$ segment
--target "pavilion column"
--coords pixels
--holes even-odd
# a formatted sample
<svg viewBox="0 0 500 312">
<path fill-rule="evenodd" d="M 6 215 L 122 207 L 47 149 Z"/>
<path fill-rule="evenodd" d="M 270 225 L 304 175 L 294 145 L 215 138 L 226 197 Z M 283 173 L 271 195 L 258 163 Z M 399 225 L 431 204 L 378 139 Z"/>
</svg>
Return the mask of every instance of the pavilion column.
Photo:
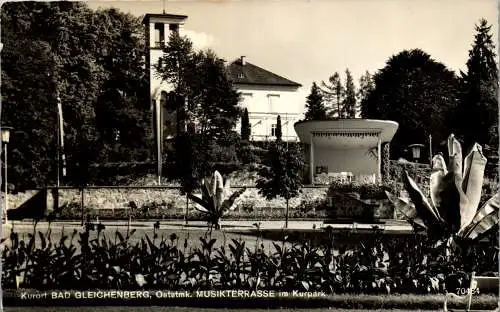
<svg viewBox="0 0 500 312">
<path fill-rule="evenodd" d="M 378 137 L 377 150 L 377 179 L 378 183 L 381 183 L 382 181 L 382 153 L 380 133 Z"/>
<path fill-rule="evenodd" d="M 314 151 L 313 140 L 313 136 L 311 133 L 310 140 L 310 151 L 309 155 L 310 161 L 310 178 L 311 184 L 314 184 Z"/>
</svg>

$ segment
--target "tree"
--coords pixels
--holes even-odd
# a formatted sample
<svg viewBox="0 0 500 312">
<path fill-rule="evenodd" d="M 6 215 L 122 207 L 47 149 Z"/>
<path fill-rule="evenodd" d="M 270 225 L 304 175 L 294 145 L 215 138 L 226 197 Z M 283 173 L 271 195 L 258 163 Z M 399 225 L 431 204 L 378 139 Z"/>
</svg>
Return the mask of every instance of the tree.
<svg viewBox="0 0 500 312">
<path fill-rule="evenodd" d="M 282 141 L 282 131 L 281 118 L 279 114 L 277 117 L 277 121 L 275 133 L 277 143 Z"/>
<path fill-rule="evenodd" d="M 375 88 L 368 96 L 363 106 L 363 118 L 385 119 L 399 122 L 399 128 L 391 144 L 395 148 L 391 149 L 393 158 L 404 156 L 402 152 L 409 144 L 420 143 L 425 143 L 429 135 L 432 134 L 433 142 L 443 142 L 446 138 L 446 134 L 451 132 L 451 118 L 457 105 L 458 80 L 453 72 L 449 70 L 442 64 L 435 61 L 427 54 L 420 49 L 406 50 L 390 58 L 385 67 L 375 74 L 374 79 Z"/>
<path fill-rule="evenodd" d="M 371 74 L 367 71 L 366 70 L 365 74 L 360 77 L 359 85 L 359 89 L 357 95 L 358 100 L 361 113 L 361 115 L 365 115 L 364 114 L 363 112 L 367 109 L 365 106 L 367 102 L 368 95 L 373 91 L 374 87 L 373 79 L 372 78 Z"/>
<path fill-rule="evenodd" d="M 18 129 L 20 137 L 13 138 L 12 147 L 16 147 L 16 158 L 23 159 L 13 170 L 11 182 L 28 187 L 41 187 L 55 182 L 54 162 L 57 145 L 56 138 L 57 96 L 61 101 L 64 119 L 65 144 L 68 167 L 68 184 L 78 184 L 78 170 L 79 154 L 83 147 L 90 147 L 88 162 L 129 161 L 137 151 L 146 149 L 148 104 L 146 100 L 149 93 L 144 68 L 144 47 L 143 28 L 140 19 L 113 9 L 93 11 L 83 2 L 15 2 L 5 4 L 2 8 L 2 40 L 4 44 L 2 72 L 2 105 L 5 113 L 3 121 Z M 115 143 L 114 130 L 120 130 L 121 143 Z M 114 155 L 109 153 L 116 148 Z"/>
<path fill-rule="evenodd" d="M 341 118 L 342 113 L 342 101 L 344 92 L 344 88 L 341 81 L 340 75 L 336 72 L 329 78 L 329 82 L 327 83 L 323 81 L 322 84 L 322 91 L 325 95 L 325 99 L 330 105 L 330 117 L 335 118 Z"/>
<path fill-rule="evenodd" d="M 237 121 L 241 113 L 238 103 L 240 99 L 239 94 L 234 88 L 226 73 L 223 60 L 219 59 L 213 51 L 194 51 L 191 41 L 186 37 L 182 37 L 177 33 L 173 31 L 161 57 L 161 61 L 156 67 L 159 76 L 165 81 L 173 85 L 175 93 L 184 97 L 186 104 L 179 116 L 180 121 L 191 126 L 191 131 L 187 134 L 196 137 L 197 150 L 195 150 L 200 161 L 195 166 L 200 166 L 201 176 L 205 176 L 204 172 L 212 171 L 215 163 L 227 162 L 227 158 L 236 159 L 235 143 L 236 134 L 234 130 Z"/>
<path fill-rule="evenodd" d="M 273 199 L 279 196 L 286 200 L 286 213 L 285 228 L 288 228 L 288 220 L 289 200 L 297 196 L 300 192 L 302 178 L 301 174 L 304 164 L 302 153 L 298 148 L 293 147 L 286 149 L 282 142 L 276 140 L 270 147 L 263 164 L 258 173 L 259 177 L 256 185 L 259 190 L 259 193 L 269 200 Z"/>
<path fill-rule="evenodd" d="M 323 102 L 323 96 L 320 89 L 316 83 L 317 82 L 313 82 L 310 93 L 307 98 L 306 103 L 306 108 L 307 110 L 305 114 L 305 120 L 327 120 L 327 114 L 326 109 Z"/>
<path fill-rule="evenodd" d="M 498 100 L 497 96 L 498 86 L 498 72 L 496 60 L 495 47 L 492 39 L 491 30 L 491 26 L 483 18 L 476 27 L 476 33 L 473 45 L 469 53 L 469 58 L 467 62 L 467 71 L 461 74 L 461 91 L 462 95 L 455 125 L 456 131 L 464 141 L 465 148 L 469 148 L 474 142 L 484 145 L 493 145 L 498 146 L 498 132 L 491 129 L 498 125 Z M 497 148 L 493 151 L 497 155 Z"/>
<path fill-rule="evenodd" d="M 352 76 L 348 68 L 345 72 L 346 76 L 346 83 L 342 103 L 342 107 L 341 118 L 356 118 L 356 94 L 355 87 Z"/>
<path fill-rule="evenodd" d="M 241 138 L 246 141 L 250 140 L 251 132 L 251 126 L 249 121 L 249 117 L 247 108 L 245 108 L 241 119 Z"/>
</svg>

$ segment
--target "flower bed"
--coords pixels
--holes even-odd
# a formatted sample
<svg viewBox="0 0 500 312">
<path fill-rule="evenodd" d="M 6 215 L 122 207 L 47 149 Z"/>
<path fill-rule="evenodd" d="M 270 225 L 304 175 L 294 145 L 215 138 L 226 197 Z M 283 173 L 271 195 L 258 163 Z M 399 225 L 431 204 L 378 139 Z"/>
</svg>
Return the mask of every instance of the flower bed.
<svg viewBox="0 0 500 312">
<path fill-rule="evenodd" d="M 141 238 L 139 243 L 132 245 L 119 231 L 112 237 L 104 237 L 102 225 L 88 224 L 84 232 L 64 236 L 58 241 L 51 241 L 49 236 L 38 233 L 24 242 L 14 231 L 4 243 L 2 252 L 3 270 L 2 280 L 4 288 L 15 289 L 17 280 L 20 287 L 42 289 L 130 289 L 208 290 L 229 289 L 294 291 L 321 291 L 327 294 L 342 293 L 376 294 L 383 293 L 410 293 L 417 294 L 440 293 L 466 287 L 470 273 L 474 271 L 479 275 L 492 275 L 498 269 L 498 254 L 495 242 L 471 247 L 468 252 L 448 258 L 443 247 L 432 246 L 424 237 L 415 235 L 388 239 L 376 233 L 350 246 L 338 243 L 333 233 L 327 230 L 323 239 L 318 245 L 308 242 L 287 244 L 283 242 L 273 243 L 273 250 L 265 250 L 263 244 L 257 244 L 254 249 L 246 248 L 244 241 L 234 240 L 215 249 L 216 240 L 209 235 L 200 238 L 201 245 L 191 249 L 189 240 L 180 241 L 176 235 L 160 239 L 155 234 Z"/>
</svg>

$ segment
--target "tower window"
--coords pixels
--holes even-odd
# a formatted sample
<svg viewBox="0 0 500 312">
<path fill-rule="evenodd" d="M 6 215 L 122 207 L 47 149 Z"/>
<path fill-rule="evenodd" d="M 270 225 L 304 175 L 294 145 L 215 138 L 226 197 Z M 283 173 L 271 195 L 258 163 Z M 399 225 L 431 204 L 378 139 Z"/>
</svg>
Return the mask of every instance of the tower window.
<svg viewBox="0 0 500 312">
<path fill-rule="evenodd" d="M 165 43 L 165 33 L 164 24 L 162 23 L 155 23 L 155 46 L 158 47 L 163 47 Z"/>
</svg>

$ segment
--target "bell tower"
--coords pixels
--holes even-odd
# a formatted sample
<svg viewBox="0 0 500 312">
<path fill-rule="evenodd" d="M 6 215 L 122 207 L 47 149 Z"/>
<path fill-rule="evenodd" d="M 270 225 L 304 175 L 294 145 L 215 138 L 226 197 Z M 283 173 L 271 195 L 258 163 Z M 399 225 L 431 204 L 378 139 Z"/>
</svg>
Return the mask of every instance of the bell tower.
<svg viewBox="0 0 500 312">
<path fill-rule="evenodd" d="M 178 107 L 177 102 L 180 100 L 172 92 L 174 88 L 159 77 L 154 66 L 158 65 L 160 58 L 163 54 L 163 49 L 166 45 L 172 32 L 176 32 L 182 36 L 184 24 L 188 17 L 184 15 L 164 14 L 146 14 L 143 20 L 145 27 L 146 51 L 146 68 L 149 81 L 150 95 L 149 99 L 151 110 L 153 135 L 154 135 L 157 163 L 158 161 L 158 183 L 160 183 L 162 172 L 162 156 L 165 138 L 171 138 L 176 135 Z"/>
</svg>

